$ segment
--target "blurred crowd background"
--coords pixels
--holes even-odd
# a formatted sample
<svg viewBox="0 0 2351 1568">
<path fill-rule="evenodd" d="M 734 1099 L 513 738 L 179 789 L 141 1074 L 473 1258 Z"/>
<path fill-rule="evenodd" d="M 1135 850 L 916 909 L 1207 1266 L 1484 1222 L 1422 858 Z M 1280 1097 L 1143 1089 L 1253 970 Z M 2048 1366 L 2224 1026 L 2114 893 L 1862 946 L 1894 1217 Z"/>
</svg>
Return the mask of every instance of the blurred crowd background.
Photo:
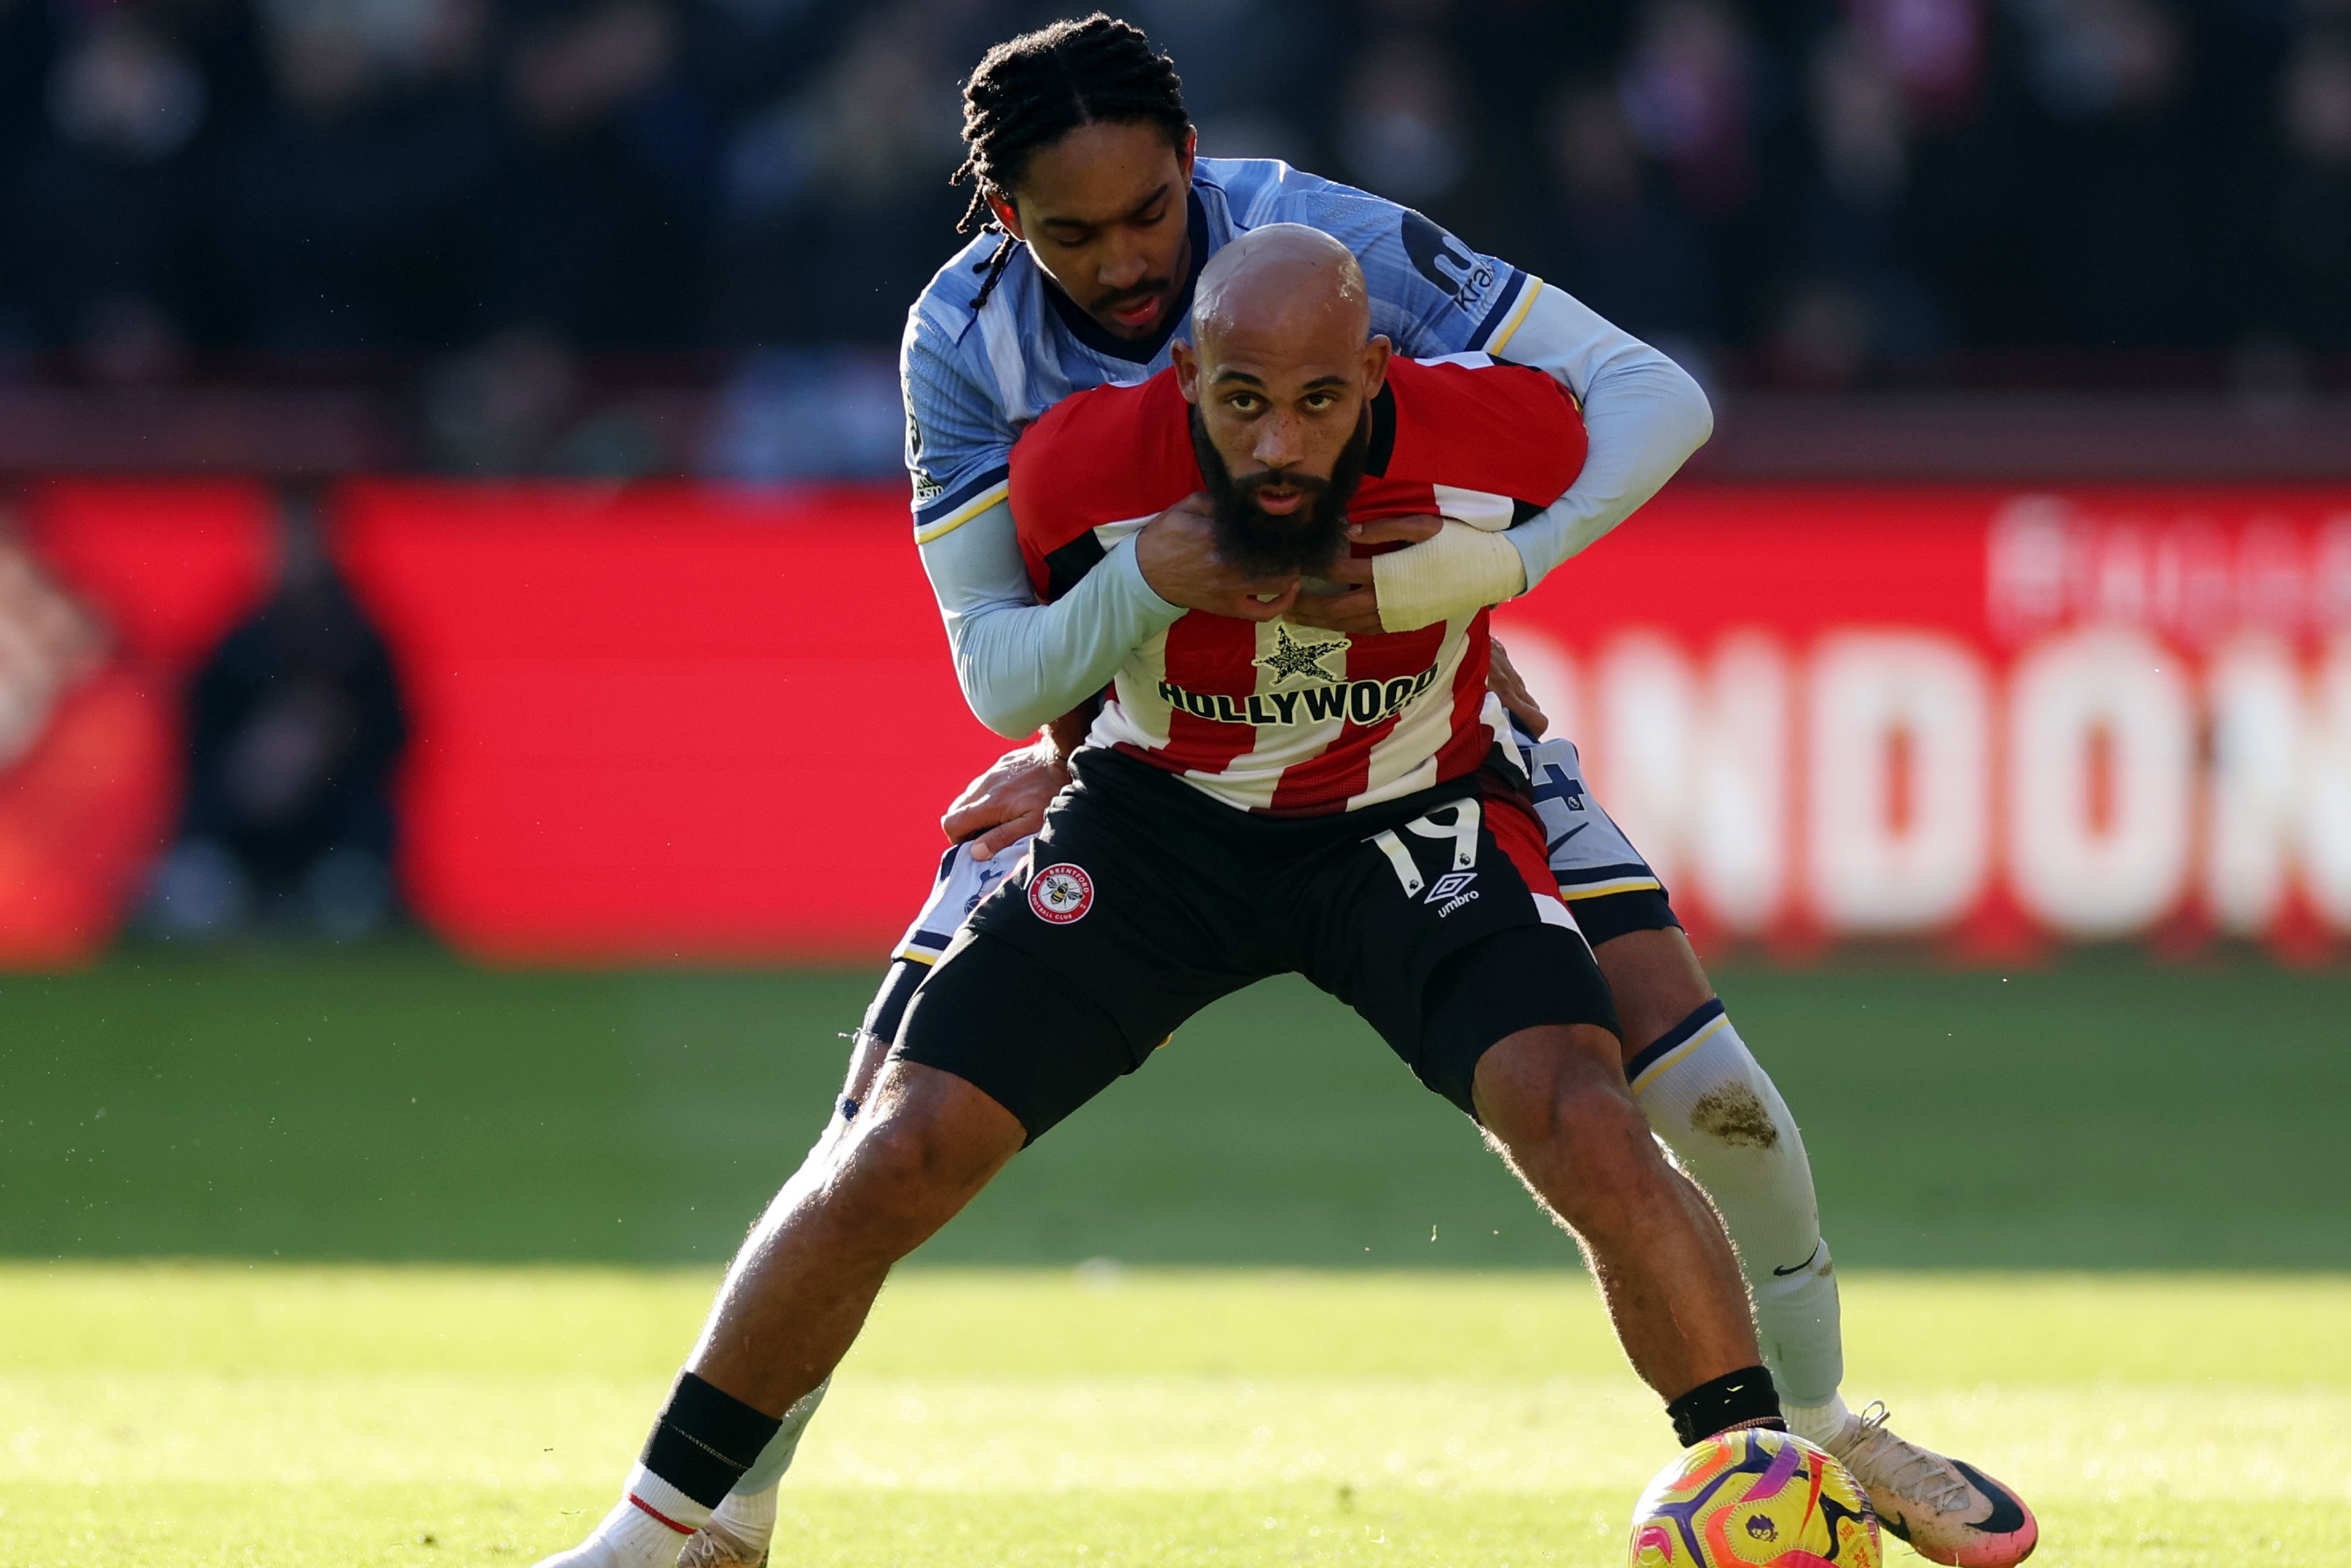
<svg viewBox="0 0 2351 1568">
<path fill-rule="evenodd" d="M 960 83 L 989 44 L 1084 6 L 962 0 L 0 0 L 0 482 L 60 473 L 239 474 L 277 485 L 278 590 L 190 674 L 183 798 L 145 913 L 167 935 L 286 921 L 356 933 L 394 911 L 392 782 L 410 729 L 381 639 L 318 545 L 317 497 L 365 473 L 901 482 L 895 345 L 908 303 L 957 246 Z M 2339 478 L 2351 473 L 2351 0 L 1134 0 L 1120 8 L 1176 57 L 1207 154 L 1279 157 L 1416 206 L 1468 241 L 1565 287 L 1683 361 L 1729 411 L 1700 465 L 1717 478 Z M 73 660 L 15 657 L 33 620 L 0 598 L 0 694 L 49 691 Z"/>
<path fill-rule="evenodd" d="M 958 82 L 988 43 L 1075 7 L 952 0 L 0 0 L 0 381 L 118 388 L 204 383 L 392 387 L 417 411 L 416 462 L 446 471 L 634 472 L 670 467 L 755 477 L 889 472 L 898 445 L 891 354 L 907 302 L 956 245 Z M 1176 57 L 1207 153 L 1280 156 L 1419 207 L 1471 242 L 1561 282 L 1723 385 L 1756 387 L 2330 384 L 2351 341 L 2351 0 L 1135 0 L 1123 9 Z M 595 384 L 645 388 L 622 418 L 577 419 Z M 659 388 L 715 392 L 682 435 Z"/>
</svg>

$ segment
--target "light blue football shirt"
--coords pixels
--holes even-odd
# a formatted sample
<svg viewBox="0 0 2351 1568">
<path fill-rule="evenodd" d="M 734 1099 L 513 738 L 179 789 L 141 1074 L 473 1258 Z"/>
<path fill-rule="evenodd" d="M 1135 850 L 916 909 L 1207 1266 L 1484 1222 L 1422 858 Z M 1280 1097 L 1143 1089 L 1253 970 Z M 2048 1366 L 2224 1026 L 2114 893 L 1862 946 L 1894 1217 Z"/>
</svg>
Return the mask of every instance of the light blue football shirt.
<svg viewBox="0 0 2351 1568">
<path fill-rule="evenodd" d="M 1015 248 L 997 286 L 976 308 L 998 236 L 982 235 L 939 271 L 912 310 L 900 357 L 917 542 L 941 608 L 959 682 L 980 720 L 1007 737 L 1024 734 L 1098 692 L 1124 657 L 1183 613 L 1148 585 L 1130 535 L 1071 593 L 1046 606 L 1036 602 L 1006 503 L 1009 450 L 1022 428 L 1063 397 L 1098 385 L 1138 383 L 1168 365 L 1167 345 L 1191 307 L 1187 287 L 1158 338 L 1139 345 L 1109 335 L 1048 282 L 1025 247 Z M 1619 523 L 1660 487 L 1711 432 L 1712 415 L 1701 389 L 1667 357 L 1606 321 L 1565 292 L 1466 246 L 1416 212 L 1273 161 L 1198 160 L 1187 204 L 1195 269 L 1238 234 L 1273 223 L 1299 222 L 1341 238 L 1360 259 L 1372 296 L 1371 325 L 1406 357 L 1427 359 L 1476 350 L 1553 373 L 1583 403 L 1587 444 L 1583 470 L 1565 497 L 1504 535 L 1521 557 L 1528 587 Z"/>
</svg>

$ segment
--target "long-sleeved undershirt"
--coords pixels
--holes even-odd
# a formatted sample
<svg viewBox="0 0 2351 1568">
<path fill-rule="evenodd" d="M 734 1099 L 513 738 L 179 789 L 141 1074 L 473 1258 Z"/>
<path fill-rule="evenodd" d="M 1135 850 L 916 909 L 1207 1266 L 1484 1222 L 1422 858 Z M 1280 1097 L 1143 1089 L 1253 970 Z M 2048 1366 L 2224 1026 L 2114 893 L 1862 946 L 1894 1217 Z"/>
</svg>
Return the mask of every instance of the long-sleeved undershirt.
<svg viewBox="0 0 2351 1568">
<path fill-rule="evenodd" d="M 1102 690 L 1129 654 L 1186 613 L 1184 607 L 1166 602 L 1150 588 L 1136 559 L 1134 536 L 1123 538 L 1071 591 L 1050 605 L 1039 605 L 1019 549 L 1008 502 L 999 501 L 948 533 L 922 546 L 923 559 L 946 619 L 958 679 L 976 715 L 993 730 L 1010 738 L 1025 736 Z"/>
<path fill-rule="evenodd" d="M 959 682 L 974 711 L 989 727 L 1008 737 L 1023 737 L 1103 689 L 1130 653 L 1164 631 L 1186 612 L 1152 591 L 1135 558 L 1134 536 L 1122 539 L 1071 591 L 1050 605 L 1039 604 L 1021 559 L 1008 503 L 1000 501 L 920 548 L 946 622 Z M 1526 563 L 1528 587 L 1616 526 L 1660 488 L 1712 432 L 1712 413 L 1698 383 L 1665 355 L 1608 322 L 1563 291 L 1545 285 L 1497 356 L 1548 371 L 1574 392 L 1582 405 L 1588 448 L 1578 479 L 1555 505 L 1508 532 Z"/>
</svg>

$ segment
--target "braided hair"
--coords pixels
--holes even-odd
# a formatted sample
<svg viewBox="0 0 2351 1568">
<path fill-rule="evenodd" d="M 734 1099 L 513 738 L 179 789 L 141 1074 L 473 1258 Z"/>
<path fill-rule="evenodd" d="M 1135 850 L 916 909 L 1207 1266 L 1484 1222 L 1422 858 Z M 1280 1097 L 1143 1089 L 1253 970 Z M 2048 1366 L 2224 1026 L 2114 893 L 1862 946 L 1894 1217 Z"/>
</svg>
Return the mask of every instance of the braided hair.
<svg viewBox="0 0 2351 1568">
<path fill-rule="evenodd" d="M 1099 12 L 1079 20 L 1062 21 L 989 48 L 965 86 L 963 137 L 969 153 L 952 178 L 971 181 L 975 190 L 957 231 L 977 227 L 1004 236 L 982 268 L 987 274 L 972 308 L 985 305 L 1019 242 L 990 215 L 989 194 L 1009 196 L 1033 155 L 1080 127 L 1097 122 L 1146 123 L 1157 126 L 1179 151 L 1192 130 L 1173 63 L 1135 26 Z"/>
</svg>

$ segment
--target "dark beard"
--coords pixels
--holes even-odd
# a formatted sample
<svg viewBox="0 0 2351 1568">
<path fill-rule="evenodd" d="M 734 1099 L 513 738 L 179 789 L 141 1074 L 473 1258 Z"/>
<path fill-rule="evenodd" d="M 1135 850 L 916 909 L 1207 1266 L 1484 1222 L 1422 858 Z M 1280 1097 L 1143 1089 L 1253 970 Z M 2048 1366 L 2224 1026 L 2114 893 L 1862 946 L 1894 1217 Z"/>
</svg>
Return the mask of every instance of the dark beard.
<svg viewBox="0 0 2351 1568">
<path fill-rule="evenodd" d="M 1299 511 L 1284 517 L 1265 512 L 1257 502 L 1258 490 L 1276 476 L 1270 472 L 1237 481 L 1210 440 L 1196 405 L 1188 412 L 1192 441 L 1206 488 L 1214 507 L 1216 537 L 1219 554 L 1233 568 L 1254 578 L 1315 573 L 1329 566 L 1345 547 L 1346 509 L 1363 476 L 1372 431 L 1367 408 L 1327 480 L 1296 474 L 1281 475 L 1281 481 L 1300 490 L 1304 497 Z"/>
</svg>

